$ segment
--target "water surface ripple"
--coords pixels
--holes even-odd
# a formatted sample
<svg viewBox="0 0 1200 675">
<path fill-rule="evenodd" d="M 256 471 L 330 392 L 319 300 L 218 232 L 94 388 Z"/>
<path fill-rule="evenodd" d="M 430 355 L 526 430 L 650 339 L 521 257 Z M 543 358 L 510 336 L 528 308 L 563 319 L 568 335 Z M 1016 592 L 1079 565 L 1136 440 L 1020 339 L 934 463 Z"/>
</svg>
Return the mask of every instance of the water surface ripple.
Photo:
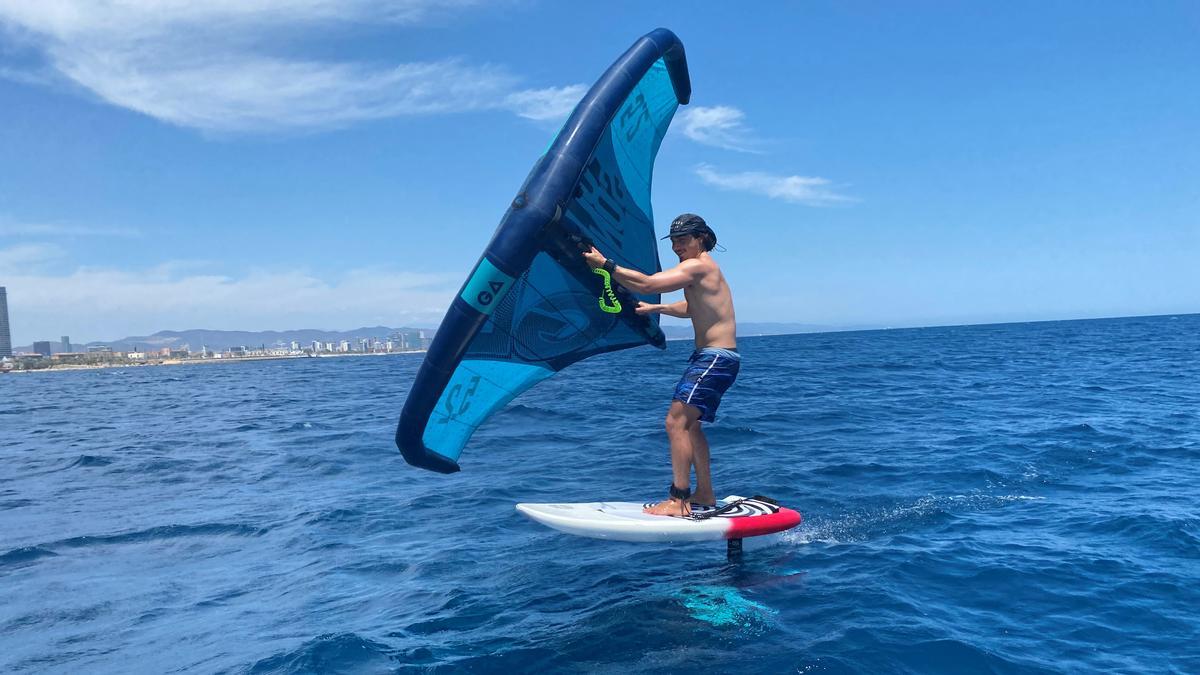
<svg viewBox="0 0 1200 675">
<path fill-rule="evenodd" d="M 710 431 L 718 492 L 769 494 L 805 512 L 805 525 L 785 535 L 748 540 L 743 562 L 729 563 L 720 545 L 638 545 L 571 538 L 529 523 L 512 509 L 516 501 L 640 500 L 661 496 L 670 478 L 661 417 L 690 347 L 682 342 L 593 358 L 534 388 L 479 431 L 452 477 L 418 471 L 404 464 L 391 442 L 396 418 L 421 357 L 408 355 L 23 374 L 0 377 L 0 665 L 5 672 L 657 672 L 1200 672 L 1200 315 L 744 338 L 742 373 Z"/>
</svg>

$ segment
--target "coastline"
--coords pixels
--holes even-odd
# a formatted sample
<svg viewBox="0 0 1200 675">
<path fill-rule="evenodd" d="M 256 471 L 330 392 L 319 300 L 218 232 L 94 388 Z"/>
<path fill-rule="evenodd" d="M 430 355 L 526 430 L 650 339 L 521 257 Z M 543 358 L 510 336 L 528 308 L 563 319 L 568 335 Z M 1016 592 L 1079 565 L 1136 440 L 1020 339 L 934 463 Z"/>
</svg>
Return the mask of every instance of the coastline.
<svg viewBox="0 0 1200 675">
<path fill-rule="evenodd" d="M 261 361 L 290 360 L 302 360 L 328 358 L 361 357 L 375 357 L 422 354 L 428 350 L 408 350 L 404 351 L 373 353 L 335 353 L 312 355 L 254 356 L 225 358 L 191 359 L 166 359 L 159 361 L 129 363 L 125 364 L 113 363 L 97 365 L 83 364 L 73 364 L 53 365 L 43 368 L 0 371 L 0 374 L 24 374 L 50 372 L 58 372 L 168 366 L 193 365 Z"/>
</svg>

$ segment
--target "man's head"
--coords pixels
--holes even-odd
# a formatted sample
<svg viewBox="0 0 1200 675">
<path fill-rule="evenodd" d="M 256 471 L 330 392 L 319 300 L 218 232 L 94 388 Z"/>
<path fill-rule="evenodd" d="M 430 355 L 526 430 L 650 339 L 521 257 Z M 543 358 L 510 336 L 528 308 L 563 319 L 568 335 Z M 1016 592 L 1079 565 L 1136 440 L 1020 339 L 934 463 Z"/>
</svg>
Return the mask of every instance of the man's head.
<svg viewBox="0 0 1200 675">
<path fill-rule="evenodd" d="M 663 239 L 670 238 L 674 252 L 683 260 L 698 256 L 702 252 L 710 251 L 715 247 L 717 240 L 715 233 L 700 216 L 694 214 L 686 213 L 680 215 L 672 222 L 668 236 Z"/>
</svg>

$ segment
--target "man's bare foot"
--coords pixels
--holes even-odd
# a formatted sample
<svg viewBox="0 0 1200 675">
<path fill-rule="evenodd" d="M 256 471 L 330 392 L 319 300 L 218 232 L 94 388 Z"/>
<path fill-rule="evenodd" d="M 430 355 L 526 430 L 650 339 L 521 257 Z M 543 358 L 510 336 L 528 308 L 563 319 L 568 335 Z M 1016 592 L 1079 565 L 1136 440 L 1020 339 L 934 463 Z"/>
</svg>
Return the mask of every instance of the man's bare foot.
<svg viewBox="0 0 1200 675">
<path fill-rule="evenodd" d="M 690 508 L 686 501 L 674 498 L 670 498 L 667 500 L 643 509 L 643 512 L 652 515 L 677 516 L 685 516 L 690 515 Z"/>
<path fill-rule="evenodd" d="M 690 500 L 693 505 L 706 506 L 715 506 L 715 497 L 712 492 L 704 493 L 696 492 L 698 493 L 693 494 Z"/>
</svg>

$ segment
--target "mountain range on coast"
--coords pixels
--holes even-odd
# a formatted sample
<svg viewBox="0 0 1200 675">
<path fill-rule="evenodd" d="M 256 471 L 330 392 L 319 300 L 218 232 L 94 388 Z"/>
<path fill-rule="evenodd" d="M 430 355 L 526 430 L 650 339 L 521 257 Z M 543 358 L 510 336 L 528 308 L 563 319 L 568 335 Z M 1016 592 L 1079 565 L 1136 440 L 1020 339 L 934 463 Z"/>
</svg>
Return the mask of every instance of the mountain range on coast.
<svg viewBox="0 0 1200 675">
<path fill-rule="evenodd" d="M 240 346 L 251 347 L 288 345 L 295 340 L 305 347 L 314 341 L 338 343 L 342 340 L 355 341 L 366 338 L 384 340 L 398 332 L 424 331 L 429 336 L 435 331 L 429 327 L 409 327 L 395 328 L 383 326 L 372 326 L 343 331 L 314 329 L 305 329 L 274 331 L 236 331 L 193 329 L 176 331 L 166 330 L 147 335 L 131 336 L 109 341 L 97 341 L 73 344 L 72 351 L 83 351 L 92 346 L 106 346 L 115 351 L 151 351 L 166 347 L 181 348 L 185 345 L 194 351 L 205 347 L 216 351 Z M 814 324 L 750 322 L 738 324 L 738 334 L 743 337 L 829 331 L 841 328 Z M 668 339 L 689 339 L 694 335 L 690 325 L 665 323 L 661 325 Z M 33 352 L 32 345 L 14 347 L 14 352 Z M 63 351 L 58 341 L 50 341 L 52 353 Z"/>
</svg>

